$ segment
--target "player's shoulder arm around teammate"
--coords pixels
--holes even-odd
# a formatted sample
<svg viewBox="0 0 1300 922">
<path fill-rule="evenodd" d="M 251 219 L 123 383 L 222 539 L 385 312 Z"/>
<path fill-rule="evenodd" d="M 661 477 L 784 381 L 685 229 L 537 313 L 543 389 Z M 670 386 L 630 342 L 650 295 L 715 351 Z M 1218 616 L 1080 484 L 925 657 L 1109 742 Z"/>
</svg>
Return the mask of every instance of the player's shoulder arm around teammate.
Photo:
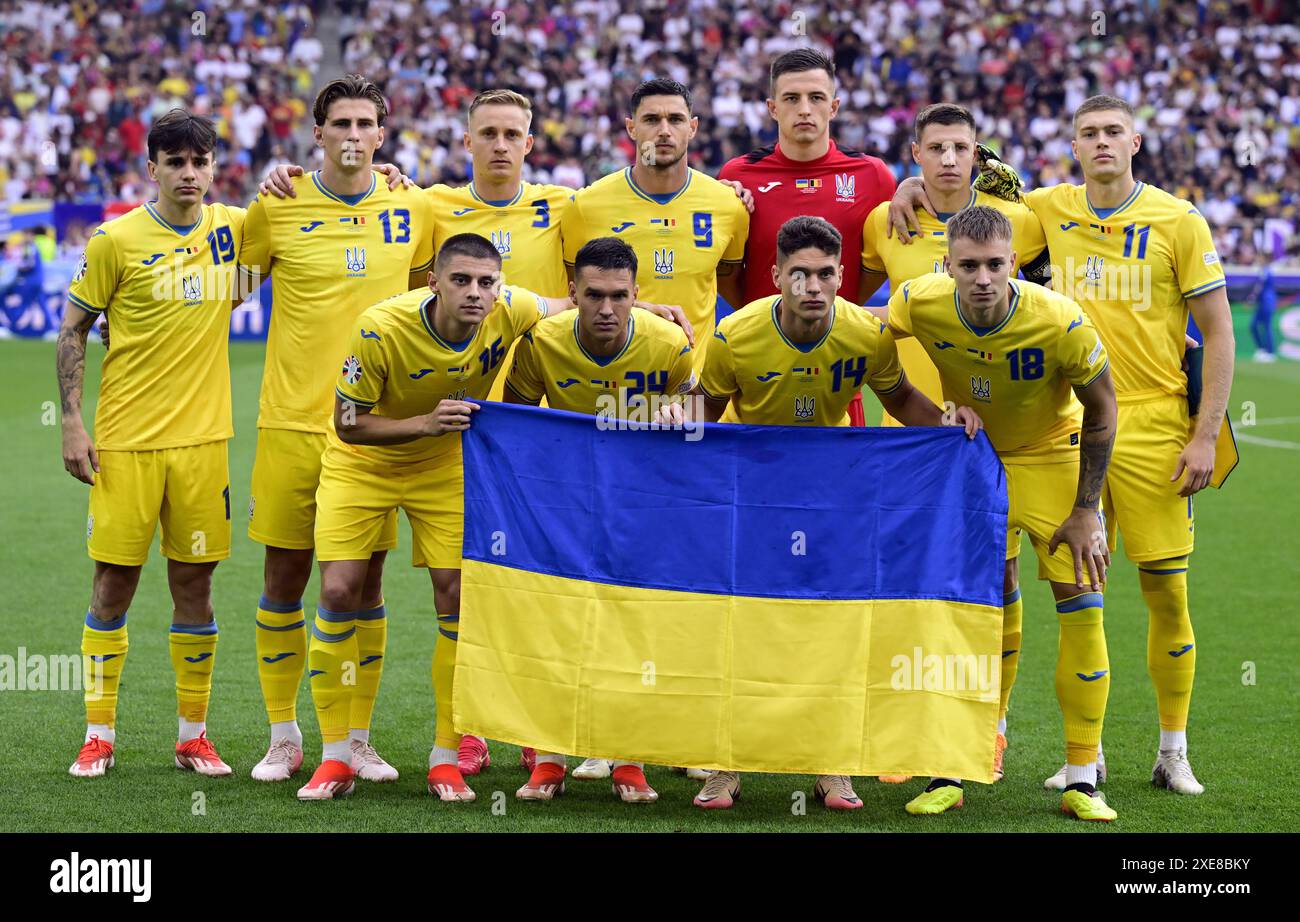
<svg viewBox="0 0 1300 922">
<path fill-rule="evenodd" d="M 507 375 L 504 388 L 505 402 L 538 406 L 546 391 L 541 375 L 534 329 L 524 333 L 516 345 L 513 364 Z"/>
<path fill-rule="evenodd" d="M 571 282 L 573 277 L 573 266 L 578 252 L 587 241 L 588 233 L 582 213 L 583 199 L 586 188 L 574 191 L 560 218 L 560 230 L 563 246 L 563 257 Z"/>
<path fill-rule="evenodd" d="M 425 286 L 434 261 L 434 200 L 423 190 L 415 189 L 395 190 L 411 213 L 411 225 L 410 232 L 415 243 L 411 259 L 408 283 L 408 289 L 414 290 Z"/>
<path fill-rule="evenodd" d="M 695 390 L 704 398 L 705 421 L 715 422 L 722 416 L 732 396 L 739 391 L 733 350 L 729 338 L 736 331 L 736 324 L 731 320 L 740 312 L 736 312 L 723 319 L 715 329 L 713 340 L 709 343 L 700 377 Z"/>
<path fill-rule="evenodd" d="M 909 280 L 892 292 L 887 305 L 887 324 L 895 339 L 913 336 L 912 323 L 912 290 L 917 280 Z"/>
<path fill-rule="evenodd" d="M 250 204 L 245 213 L 243 221 L 238 254 L 238 261 L 242 270 L 253 276 L 266 277 L 270 272 L 274 252 L 271 220 L 268 211 L 268 197 L 259 194 Z"/>
<path fill-rule="evenodd" d="M 1057 340 L 1058 361 L 1068 381 L 1075 388 L 1086 387 L 1108 369 L 1109 361 L 1105 346 L 1086 312 L 1075 302 L 1062 296 L 1058 300 L 1057 321 L 1061 334 Z"/>
</svg>

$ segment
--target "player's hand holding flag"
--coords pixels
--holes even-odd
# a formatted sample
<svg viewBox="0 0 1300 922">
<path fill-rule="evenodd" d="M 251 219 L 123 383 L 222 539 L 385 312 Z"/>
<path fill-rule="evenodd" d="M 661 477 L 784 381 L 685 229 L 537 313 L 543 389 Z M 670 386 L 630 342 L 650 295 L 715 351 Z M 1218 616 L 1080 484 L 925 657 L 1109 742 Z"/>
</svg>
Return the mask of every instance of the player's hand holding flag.
<svg viewBox="0 0 1300 922">
<path fill-rule="evenodd" d="M 463 400 L 444 399 L 440 401 L 434 410 L 425 416 L 424 434 L 430 436 L 439 436 L 452 431 L 464 431 L 469 429 L 471 414 L 481 408 L 479 404 Z"/>
<path fill-rule="evenodd" d="M 942 426 L 959 426 L 964 428 L 968 439 L 973 439 L 979 431 L 984 428 L 983 420 L 972 407 L 962 406 L 954 408 L 950 402 L 942 415 Z"/>
<path fill-rule="evenodd" d="M 1070 515 L 1054 533 L 1049 544 L 1049 554 L 1053 554 L 1062 542 L 1069 547 L 1073 555 L 1077 589 L 1085 589 L 1084 567 L 1086 563 L 1091 589 L 1098 592 L 1103 589 L 1111 557 L 1106 539 L 1104 523 L 1097 509 L 1076 505 Z"/>
</svg>

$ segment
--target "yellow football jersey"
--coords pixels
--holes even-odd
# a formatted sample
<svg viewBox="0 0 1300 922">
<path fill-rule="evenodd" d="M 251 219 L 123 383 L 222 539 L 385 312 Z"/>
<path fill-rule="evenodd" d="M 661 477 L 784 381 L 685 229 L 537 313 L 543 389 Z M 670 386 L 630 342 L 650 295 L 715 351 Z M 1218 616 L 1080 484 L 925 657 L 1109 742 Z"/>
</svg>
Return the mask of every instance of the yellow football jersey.
<svg viewBox="0 0 1300 922">
<path fill-rule="evenodd" d="M 434 296 L 428 289 L 414 290 L 371 306 L 355 320 L 347 347 L 340 359 L 341 367 L 335 374 L 337 396 L 389 418 L 406 418 L 431 412 L 442 399 L 484 400 L 498 374 L 503 370 L 506 353 L 513 341 L 533 328 L 548 312 L 548 301 L 527 290 L 507 286 L 467 342 L 451 343 L 444 340 L 435 331 L 432 315 Z M 379 463 L 404 464 L 431 460 L 460 449 L 460 432 L 387 446 L 346 445 L 330 427 L 330 442 Z"/>
<path fill-rule="evenodd" d="M 749 227 L 749 213 L 731 188 L 692 168 L 682 189 L 671 195 L 653 196 L 635 185 L 630 167 L 606 176 L 578 192 L 563 221 L 564 261 L 571 266 L 580 248 L 590 239 L 611 236 L 626 240 L 637 253 L 639 300 L 681 306 L 694 329 L 696 371 L 700 369 L 715 327 L 717 296 L 716 274 L 718 262 L 743 260 Z"/>
<path fill-rule="evenodd" d="M 1001 323 L 991 328 L 975 328 L 962 315 L 954 279 L 945 273 L 925 275 L 907 282 L 890 297 L 888 325 L 897 336 L 915 336 L 938 369 L 946 401 L 975 408 L 996 451 L 1004 461 L 1054 461 L 1078 457 L 1082 408 L 1071 387 L 1089 385 L 1107 366 L 1107 352 L 1086 314 L 1076 302 L 1042 286 L 1022 281 L 1011 281 L 1010 311 Z"/>
<path fill-rule="evenodd" d="M 462 233 L 475 233 L 489 239 L 501 254 L 503 277 L 507 284 L 520 286 L 548 298 L 563 299 L 569 297 L 560 224 L 573 201 L 574 190 L 569 187 L 522 182 L 517 196 L 506 202 L 487 201 L 479 197 L 472 184 L 457 188 L 438 183 L 426 190 L 432 209 L 435 254 L 449 237 Z"/>
<path fill-rule="evenodd" d="M 847 408 L 855 393 L 865 385 L 881 396 L 898 389 L 904 379 L 891 332 L 870 313 L 842 297 L 835 298 L 830 327 L 820 341 L 804 344 L 790 341 L 779 326 L 778 313 L 781 295 L 771 295 L 751 303 L 721 320 L 707 354 L 700 388 L 709 396 L 720 399 L 730 397 L 741 424 L 848 426 Z"/>
<path fill-rule="evenodd" d="M 864 269 L 888 274 L 891 294 L 908 280 L 930 273 L 943 271 L 943 262 L 948 250 L 946 222 L 951 215 L 932 216 L 922 208 L 917 211 L 921 233 L 914 234 L 911 245 L 904 245 L 897 234 L 887 235 L 889 201 L 873 209 L 864 223 L 861 261 Z M 1023 267 L 1042 257 L 1046 248 L 1041 225 L 1026 206 L 973 190 L 966 206 L 987 205 L 1004 213 L 1012 223 L 1013 245 L 1019 267 Z M 936 403 L 942 404 L 939 379 L 921 345 L 913 339 L 904 338 L 897 342 L 900 361 L 910 380 Z"/>
<path fill-rule="evenodd" d="M 227 346 L 239 248 L 245 222 L 245 209 L 218 204 L 203 205 L 199 222 L 188 229 L 169 225 L 150 202 L 103 224 L 89 240 L 68 292 L 70 302 L 91 313 L 107 315 L 111 328 L 111 347 L 105 355 L 94 427 L 95 444 L 99 450 L 144 451 L 193 445 L 232 437 L 231 389 Z"/>
<path fill-rule="evenodd" d="M 1110 350 L 1117 398 L 1122 402 L 1186 393 L 1186 377 L 1181 368 L 1189 312 L 1186 299 L 1225 286 L 1224 273 L 1206 221 L 1189 202 L 1140 181 L 1124 204 L 1103 216 L 1090 206 L 1084 185 L 1061 184 L 1028 192 L 1025 200 L 1043 227 L 1053 261 L 1053 287 L 1082 304 Z"/>
<path fill-rule="evenodd" d="M 326 433 L 333 410 L 334 363 L 344 356 L 349 331 L 360 313 L 374 303 L 408 290 L 410 273 L 426 270 L 433 261 L 430 198 L 421 190 L 399 188 L 392 190 L 373 172 L 370 191 L 350 202 L 325 188 L 318 171 L 294 179 L 297 198 L 257 197 L 250 206 L 239 263 L 272 275 L 272 306 L 257 426 Z"/>
<path fill-rule="evenodd" d="M 861 260 L 863 268 L 888 275 L 892 293 L 906 281 L 927 274 L 943 271 L 943 262 L 948 250 L 946 223 L 951 214 L 936 218 L 923 209 L 917 211 L 921 233 L 914 234 L 911 245 L 904 245 L 896 233 L 890 237 L 887 232 L 889 201 L 874 207 L 864 223 Z M 1004 213 L 1012 223 L 1013 249 L 1017 255 L 1017 265 L 1022 267 L 1032 263 L 1043 253 L 1046 243 L 1041 225 L 1025 205 L 1009 202 L 986 193 L 972 190 L 970 199 L 964 207 L 979 205 L 992 207 Z"/>
<path fill-rule="evenodd" d="M 578 340 L 578 314 L 576 310 L 547 318 L 520 339 L 506 385 L 528 401 L 536 401 L 544 397 L 551 408 L 594 415 L 604 406 L 629 405 L 639 397 L 656 394 L 665 397 L 688 393 L 696 384 L 692 351 L 681 327 L 640 308 L 633 308 L 628 320 L 628 340 L 618 355 L 603 357 L 590 354 Z"/>
</svg>

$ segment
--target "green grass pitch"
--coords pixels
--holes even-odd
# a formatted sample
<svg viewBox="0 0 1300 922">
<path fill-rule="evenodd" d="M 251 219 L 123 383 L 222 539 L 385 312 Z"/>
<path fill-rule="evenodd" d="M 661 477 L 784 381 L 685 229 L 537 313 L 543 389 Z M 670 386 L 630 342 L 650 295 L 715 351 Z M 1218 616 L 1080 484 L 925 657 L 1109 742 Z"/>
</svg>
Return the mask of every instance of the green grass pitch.
<svg viewBox="0 0 1300 922">
<path fill-rule="evenodd" d="M 808 797 L 811 777 L 747 775 L 742 802 L 726 813 L 707 813 L 690 806 L 698 785 L 659 766 L 647 770 L 661 802 L 647 806 L 621 805 L 606 782 L 569 782 L 567 795 L 549 804 L 523 804 L 512 796 L 524 779 L 515 747 L 493 743 L 493 768 L 471 782 L 480 799 L 472 805 L 439 804 L 424 791 L 425 760 L 432 741 L 433 702 L 429 667 L 435 629 L 428 577 L 408 566 L 409 533 L 390 559 L 385 587 L 390 617 L 389 654 L 372 733 L 378 748 L 403 774 L 395 785 L 366 785 L 344 802 L 301 804 L 293 797 L 300 780 L 281 785 L 256 784 L 247 773 L 264 751 L 267 733 L 256 673 L 252 622 L 261 584 L 261 549 L 245 536 L 245 520 L 263 350 L 259 344 L 234 344 L 231 349 L 236 433 L 230 452 L 234 553 L 214 576 L 214 604 L 222 631 L 209 727 L 235 776 L 208 780 L 172 767 L 176 726 L 173 675 L 166 653 L 170 611 L 162 558 L 154 550 L 130 613 L 131 650 L 121 690 L 117 766 L 105 779 L 73 780 L 66 771 L 81 741 L 84 722 L 80 691 L 0 691 L 0 825 L 5 831 L 325 831 L 329 830 L 564 831 L 827 831 L 872 830 L 1085 831 L 1057 813 L 1058 796 L 1040 785 L 1062 762 L 1061 724 L 1053 690 L 1056 621 L 1047 585 L 1025 580 L 1025 650 L 1011 709 L 1006 780 L 995 786 L 969 785 L 965 809 L 938 818 L 911 818 L 902 809 L 924 782 L 896 786 L 858 779 L 864 810 L 834 815 Z M 1245 831 L 1296 828 L 1280 779 L 1294 761 L 1294 690 L 1300 677 L 1294 624 L 1296 475 L 1300 444 L 1300 364 L 1254 365 L 1240 362 L 1231 404 L 1234 421 L 1252 404 L 1256 427 L 1238 425 L 1243 461 L 1223 492 L 1209 491 L 1197 501 L 1198 544 L 1190 575 L 1199 660 L 1190 731 L 1192 761 L 1207 794 L 1189 799 L 1153 789 L 1148 780 L 1156 742 L 1155 702 L 1145 667 L 1145 618 L 1133 566 L 1121 559 L 1114 568 L 1105 607 L 1113 680 L 1104 738 L 1112 780 L 1104 787 L 1121 820 L 1099 831 Z M 0 655 L 77 653 L 92 568 L 84 549 L 87 490 L 62 471 L 52 343 L 0 343 L 11 389 L 3 405 L 3 599 L 0 603 Z M 306 683 L 298 700 L 310 769 L 321 750 Z M 89 346 L 86 405 L 93 408 L 102 348 Z M 309 608 L 317 598 L 315 577 L 305 596 Z"/>
</svg>

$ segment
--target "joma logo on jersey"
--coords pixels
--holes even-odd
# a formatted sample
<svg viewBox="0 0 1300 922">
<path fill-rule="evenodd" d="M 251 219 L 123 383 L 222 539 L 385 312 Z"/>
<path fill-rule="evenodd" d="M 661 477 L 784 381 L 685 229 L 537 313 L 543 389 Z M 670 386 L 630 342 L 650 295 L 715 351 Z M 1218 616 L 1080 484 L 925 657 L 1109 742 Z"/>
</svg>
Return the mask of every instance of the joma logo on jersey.
<svg viewBox="0 0 1300 922">
<path fill-rule="evenodd" d="M 491 242 L 501 256 L 505 257 L 509 255 L 511 250 L 511 231 L 494 231 L 490 233 Z"/>
<path fill-rule="evenodd" d="M 655 249 L 653 254 L 656 277 L 671 277 L 674 270 L 674 251 L 671 249 L 662 248 Z"/>
<path fill-rule="evenodd" d="M 971 392 L 974 399 L 986 402 L 991 402 L 991 379 L 980 376 L 971 376 Z"/>
<path fill-rule="evenodd" d="M 855 198 L 856 177 L 850 174 L 835 174 L 835 181 L 837 201 L 849 202 L 850 203 L 854 202 Z"/>
<path fill-rule="evenodd" d="M 188 276 L 182 276 L 182 282 L 183 296 L 186 303 L 195 302 L 203 301 L 201 276 L 196 274 Z"/>
<path fill-rule="evenodd" d="M 366 269 L 366 251 L 364 247 L 348 247 L 345 251 L 345 258 L 347 271 L 351 274 L 364 273 Z"/>
<path fill-rule="evenodd" d="M 815 398 L 807 395 L 796 397 L 794 403 L 794 417 L 798 420 L 809 419 L 813 418 L 815 411 Z"/>
</svg>

